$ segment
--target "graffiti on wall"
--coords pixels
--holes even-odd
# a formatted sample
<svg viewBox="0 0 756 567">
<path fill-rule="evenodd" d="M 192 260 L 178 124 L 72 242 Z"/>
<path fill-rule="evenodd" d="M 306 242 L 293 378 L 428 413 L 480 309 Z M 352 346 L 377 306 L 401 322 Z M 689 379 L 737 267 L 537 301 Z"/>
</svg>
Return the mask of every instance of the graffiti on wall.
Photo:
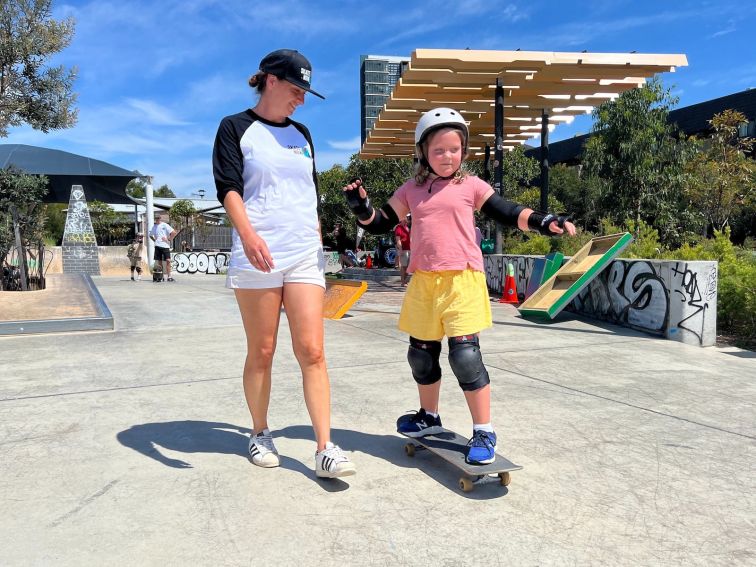
<svg viewBox="0 0 756 567">
<path fill-rule="evenodd" d="M 718 274 L 716 263 L 702 271 L 693 269 L 690 264 L 676 262 L 670 271 L 671 278 L 674 284 L 674 292 L 670 300 L 682 302 L 680 315 L 676 317 L 672 328 L 676 331 L 680 330 L 692 334 L 697 340 L 699 344 L 703 344 L 707 330 L 716 323 L 716 305 Z"/>
<path fill-rule="evenodd" d="M 659 272 L 659 265 L 655 266 L 651 262 L 616 260 L 573 299 L 567 309 L 596 318 L 657 334 L 664 334 L 669 320 L 669 293 Z"/>
<path fill-rule="evenodd" d="M 616 259 L 581 291 L 565 309 L 572 312 L 692 344 L 713 345 L 716 337 L 716 308 L 718 275 L 716 262 L 683 262 Z M 488 287 L 492 291 L 500 294 L 507 264 L 512 263 L 515 268 L 518 296 L 526 290 L 535 259 L 531 256 L 484 255 Z"/>
<path fill-rule="evenodd" d="M 526 290 L 528 282 L 532 272 L 536 257 L 532 256 L 483 255 L 484 267 L 489 290 L 498 293 L 502 292 L 506 271 L 506 265 L 510 263 L 514 266 L 517 293 L 523 297 Z"/>
<path fill-rule="evenodd" d="M 226 252 L 215 252 L 211 253 L 203 252 L 189 252 L 187 253 L 177 253 L 173 254 L 171 259 L 173 271 L 183 274 L 193 274 L 197 273 L 206 274 L 214 274 L 225 273 L 228 265 L 230 254 Z"/>
</svg>

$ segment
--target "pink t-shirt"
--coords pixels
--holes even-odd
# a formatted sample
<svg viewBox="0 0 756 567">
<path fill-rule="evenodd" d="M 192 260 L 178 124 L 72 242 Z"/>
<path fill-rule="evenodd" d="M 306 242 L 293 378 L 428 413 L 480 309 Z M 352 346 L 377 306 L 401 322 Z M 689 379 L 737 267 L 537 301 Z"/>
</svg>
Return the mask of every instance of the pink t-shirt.
<svg viewBox="0 0 756 567">
<path fill-rule="evenodd" d="M 468 176 L 461 181 L 438 179 L 434 182 L 430 179 L 420 186 L 413 180 L 406 181 L 388 201 L 400 219 L 409 212 L 412 216 L 411 246 L 412 250 L 408 272 L 421 271 L 463 270 L 469 267 L 475 270 L 484 271 L 481 249 L 476 244 L 473 215 L 493 193 L 492 187 L 476 176 Z"/>
</svg>

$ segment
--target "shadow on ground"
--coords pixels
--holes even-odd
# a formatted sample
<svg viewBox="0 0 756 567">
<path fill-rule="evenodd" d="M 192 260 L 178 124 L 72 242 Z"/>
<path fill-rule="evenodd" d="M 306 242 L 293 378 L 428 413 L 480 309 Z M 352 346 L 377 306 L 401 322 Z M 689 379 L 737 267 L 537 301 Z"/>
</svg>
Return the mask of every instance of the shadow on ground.
<svg viewBox="0 0 756 567">
<path fill-rule="evenodd" d="M 118 433 L 116 437 L 121 444 L 171 468 L 193 468 L 192 464 L 184 460 L 171 458 L 161 452 L 161 448 L 188 454 L 200 453 L 237 455 L 242 458 L 247 459 L 247 446 L 250 429 L 227 423 L 186 420 L 138 424 Z M 386 461 L 398 467 L 419 470 L 440 484 L 461 494 L 457 489 L 460 473 L 456 468 L 431 455 L 407 456 L 404 451 L 405 440 L 397 435 L 381 435 L 365 433 L 344 429 L 332 429 L 332 439 L 345 451 L 363 453 Z M 314 441 L 312 426 L 294 425 L 273 432 L 273 437 Z M 309 465 L 294 459 L 281 454 L 281 468 L 298 472 L 309 478 L 315 477 Z M 475 499 L 488 499 L 506 494 L 508 489 L 501 487 L 481 487 L 463 496 Z M 333 492 L 344 490 L 350 486 L 337 478 L 323 485 L 324 489 Z"/>
</svg>

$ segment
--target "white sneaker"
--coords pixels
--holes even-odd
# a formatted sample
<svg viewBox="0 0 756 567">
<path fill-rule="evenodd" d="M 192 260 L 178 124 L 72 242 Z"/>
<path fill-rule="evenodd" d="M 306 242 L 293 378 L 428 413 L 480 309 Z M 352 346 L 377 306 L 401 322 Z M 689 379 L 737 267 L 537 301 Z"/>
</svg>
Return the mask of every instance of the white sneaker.
<svg viewBox="0 0 756 567">
<path fill-rule="evenodd" d="M 316 464 L 316 476 L 323 478 L 334 478 L 354 475 L 356 471 L 355 465 L 347 457 L 339 447 L 328 441 L 324 450 L 317 452 L 315 456 Z"/>
<path fill-rule="evenodd" d="M 142 277 L 141 274 L 137 274 L 136 279 L 137 281 L 141 281 Z"/>
<path fill-rule="evenodd" d="M 249 456 L 252 463 L 258 466 L 270 468 L 279 466 L 280 462 L 278 453 L 274 445 L 272 436 L 269 429 L 265 429 L 257 435 L 251 435 L 248 448 Z"/>
</svg>

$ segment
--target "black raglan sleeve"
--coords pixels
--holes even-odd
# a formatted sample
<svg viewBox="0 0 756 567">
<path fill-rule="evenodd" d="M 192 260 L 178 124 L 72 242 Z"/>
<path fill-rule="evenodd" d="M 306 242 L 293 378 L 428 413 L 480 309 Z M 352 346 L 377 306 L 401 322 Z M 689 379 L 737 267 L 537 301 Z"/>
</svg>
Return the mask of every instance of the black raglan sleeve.
<svg viewBox="0 0 756 567">
<path fill-rule="evenodd" d="M 217 198 L 222 204 L 228 192 L 236 192 L 243 196 L 243 156 L 241 151 L 239 135 L 230 117 L 226 117 L 220 122 L 213 149 L 213 172 L 217 194 Z"/>
</svg>

